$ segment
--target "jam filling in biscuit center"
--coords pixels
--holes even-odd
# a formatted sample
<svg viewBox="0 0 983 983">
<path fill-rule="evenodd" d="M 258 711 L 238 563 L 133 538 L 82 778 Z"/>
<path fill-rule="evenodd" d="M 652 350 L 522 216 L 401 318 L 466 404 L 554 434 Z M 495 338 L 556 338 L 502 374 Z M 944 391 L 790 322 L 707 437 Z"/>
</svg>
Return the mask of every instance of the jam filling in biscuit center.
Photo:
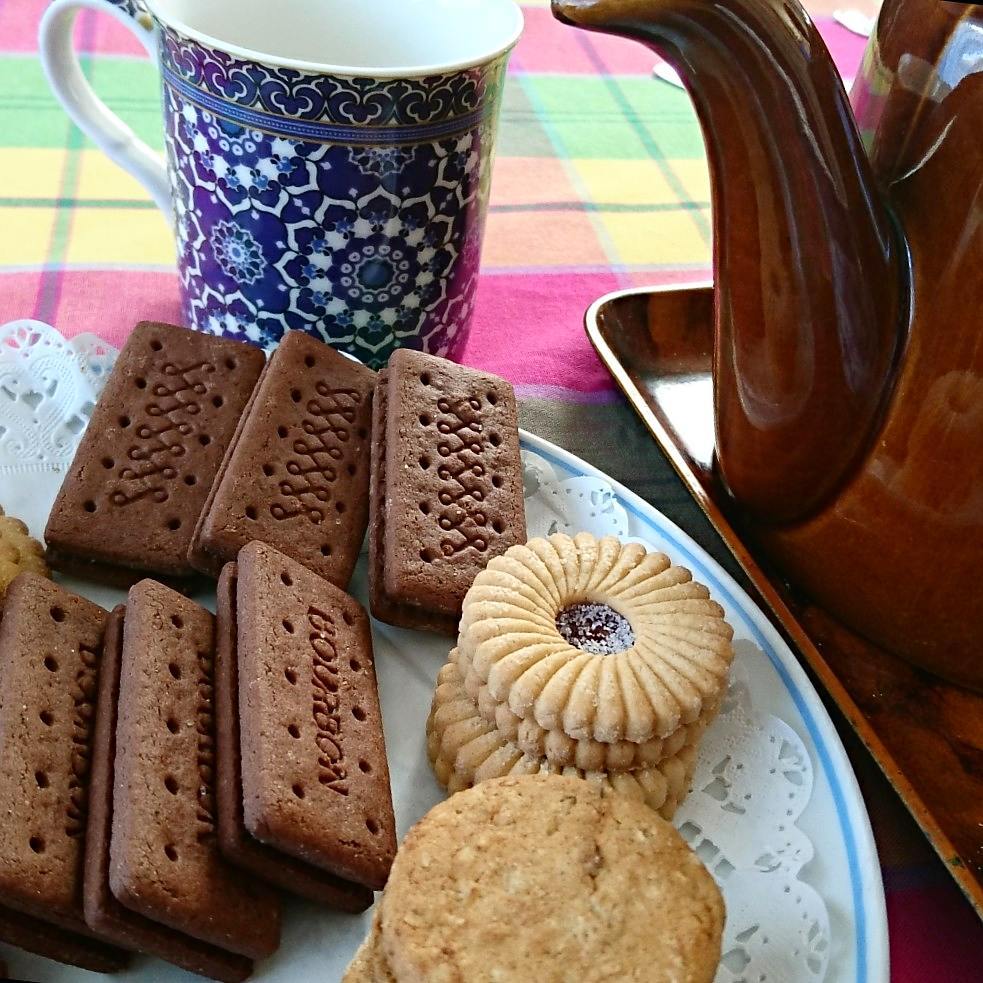
<svg viewBox="0 0 983 983">
<path fill-rule="evenodd" d="M 560 611 L 556 617 L 556 626 L 561 636 L 571 645 L 586 652 L 603 655 L 614 655 L 634 646 L 634 633 L 628 620 L 607 604 L 592 602 L 582 602 L 570 606 Z"/>
</svg>

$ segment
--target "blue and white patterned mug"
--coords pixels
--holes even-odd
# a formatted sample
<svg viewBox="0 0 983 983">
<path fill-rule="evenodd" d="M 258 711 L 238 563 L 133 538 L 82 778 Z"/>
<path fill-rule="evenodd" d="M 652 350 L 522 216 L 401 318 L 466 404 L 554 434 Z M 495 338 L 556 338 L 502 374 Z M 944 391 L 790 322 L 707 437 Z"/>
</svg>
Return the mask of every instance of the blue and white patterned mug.
<svg viewBox="0 0 983 983">
<path fill-rule="evenodd" d="M 129 0 L 54 0 L 41 22 L 40 53 L 49 83 L 71 117 L 106 153 L 138 178 L 174 223 L 184 317 L 190 326 L 272 347 L 288 329 L 303 329 L 378 367 L 395 347 L 410 347 L 454 357 L 464 344 L 473 310 L 494 140 L 507 59 L 522 29 L 522 15 L 513 0 Z M 80 7 L 106 11 L 134 30 L 161 69 L 167 166 L 91 91 L 72 48 L 72 24 Z"/>
</svg>

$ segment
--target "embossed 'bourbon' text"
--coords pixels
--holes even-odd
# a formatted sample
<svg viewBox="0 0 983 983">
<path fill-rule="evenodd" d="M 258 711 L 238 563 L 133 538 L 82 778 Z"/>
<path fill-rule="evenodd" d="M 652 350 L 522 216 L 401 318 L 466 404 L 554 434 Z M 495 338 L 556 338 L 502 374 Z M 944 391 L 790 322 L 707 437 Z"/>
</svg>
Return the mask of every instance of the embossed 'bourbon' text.
<svg viewBox="0 0 983 983">
<path fill-rule="evenodd" d="M 312 674 L 311 678 L 313 694 L 312 708 L 317 752 L 318 778 L 321 785 L 346 796 L 349 790 L 347 766 L 341 740 L 341 719 L 339 697 L 339 658 L 337 648 L 337 632 L 333 619 L 323 611 L 310 606 L 307 613 L 310 643 L 312 651 Z"/>
</svg>

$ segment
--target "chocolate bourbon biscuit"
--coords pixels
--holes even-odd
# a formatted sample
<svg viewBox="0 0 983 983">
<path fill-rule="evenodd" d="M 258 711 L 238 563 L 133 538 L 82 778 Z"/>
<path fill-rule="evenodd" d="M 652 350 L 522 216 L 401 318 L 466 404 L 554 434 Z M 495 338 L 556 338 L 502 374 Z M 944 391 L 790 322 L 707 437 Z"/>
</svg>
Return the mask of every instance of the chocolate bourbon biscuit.
<svg viewBox="0 0 983 983">
<path fill-rule="evenodd" d="M 223 856 L 237 865 L 288 891 L 328 906 L 355 913 L 363 911 L 373 903 L 373 891 L 338 877 L 257 841 L 247 831 L 244 824 L 239 729 L 236 602 L 237 584 L 237 565 L 229 562 L 222 571 L 217 586 L 217 639 L 215 665 L 216 775 L 216 804 L 218 837 Z"/>
<path fill-rule="evenodd" d="M 132 911 L 221 948 L 253 958 L 266 957 L 278 947 L 280 921 L 279 899 L 267 886 L 245 878 L 221 858 L 215 831 L 213 687 L 214 619 L 205 609 L 158 583 L 145 579 L 131 588 L 127 601 L 118 710 L 109 882 L 114 897 Z"/>
<path fill-rule="evenodd" d="M 395 827 L 368 617 L 355 600 L 292 560 L 260 543 L 252 543 L 239 553 L 236 607 L 244 822 L 253 838 L 336 875 L 378 890 L 384 886 L 395 851 Z"/>
<path fill-rule="evenodd" d="M 0 633 L 0 889 L 3 904 L 75 932 L 89 934 L 83 915 L 82 881 L 92 728 L 103 637 L 107 614 L 102 608 L 33 573 L 22 573 L 10 584 Z"/>
<path fill-rule="evenodd" d="M 369 467 L 368 454 L 371 401 L 376 374 L 303 332 L 289 332 L 270 359 L 225 458 L 195 532 L 190 555 L 192 565 L 215 576 L 250 540 L 264 541 L 343 589 L 349 583 L 367 525 Z"/>
<path fill-rule="evenodd" d="M 45 533 L 51 561 L 57 565 L 101 564 L 183 577 L 193 572 L 187 557 L 191 536 L 224 453 L 264 363 L 263 353 L 250 345 L 164 324 L 143 322 L 135 328 L 120 355 L 96 407 L 51 512 Z"/>
<path fill-rule="evenodd" d="M 101 941 L 65 930 L 20 912 L 0 906 L 0 941 L 28 952 L 66 964 L 99 973 L 115 973 L 126 967 L 130 960 L 129 953 Z"/>
<path fill-rule="evenodd" d="M 368 538 L 369 590 L 370 607 L 373 615 L 386 623 L 453 636 L 457 633 L 458 618 L 436 611 L 430 611 L 394 600 L 387 595 L 384 588 L 384 542 L 385 538 L 386 430 L 388 371 L 382 370 L 375 390 L 372 409 L 372 431 L 370 481 L 370 516 Z"/>
<path fill-rule="evenodd" d="M 113 897 L 109 884 L 110 846 L 113 811 L 113 776 L 116 747 L 116 727 L 123 635 L 124 606 L 120 605 L 111 612 L 104 639 L 93 741 L 86 847 L 84 889 L 85 918 L 91 927 L 122 946 L 161 958 L 194 973 L 229 983 L 237 983 L 250 975 L 253 963 L 244 956 L 236 955 L 150 920 L 124 907 Z"/>
<path fill-rule="evenodd" d="M 390 360 L 386 388 L 383 516 L 382 523 L 382 586 L 375 589 L 391 601 L 458 619 L 465 592 L 488 561 L 526 538 L 516 407 L 513 389 L 505 380 L 422 353 L 399 349 Z"/>
</svg>

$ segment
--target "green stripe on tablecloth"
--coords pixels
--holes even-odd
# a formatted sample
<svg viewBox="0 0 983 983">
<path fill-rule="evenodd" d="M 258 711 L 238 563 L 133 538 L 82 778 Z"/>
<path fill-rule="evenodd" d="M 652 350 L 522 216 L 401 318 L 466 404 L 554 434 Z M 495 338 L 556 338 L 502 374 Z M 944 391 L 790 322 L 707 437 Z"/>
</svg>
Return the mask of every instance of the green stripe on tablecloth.
<svg viewBox="0 0 983 983">
<path fill-rule="evenodd" d="M 496 154 L 501 157 L 531 157 L 550 158 L 555 155 L 552 144 L 532 104 L 523 89 L 520 80 L 514 76 L 508 76 L 503 94 L 501 119 L 496 140 Z"/>
<path fill-rule="evenodd" d="M 65 114 L 49 90 L 36 57 L 6 55 L 0 59 L 0 147 L 63 147 L 65 143 Z M 95 78 L 95 89 L 100 96 L 141 138 L 157 149 L 163 146 L 159 90 L 156 69 L 149 61 L 98 56 L 83 56 L 80 60 L 84 71 L 89 74 L 92 64 L 99 63 Z M 94 146 L 86 138 L 81 146 Z"/>
<path fill-rule="evenodd" d="M 66 128 L 64 140 L 65 154 L 59 186 L 58 200 L 67 203 L 56 207 L 44 272 L 39 281 L 34 316 L 45 321 L 52 321 L 58 308 L 61 284 L 61 268 L 68 249 L 75 196 L 80 168 L 80 151 L 84 145 L 85 139 L 80 129 L 65 118 L 63 124 Z M 80 58 L 81 70 L 91 85 L 94 77 L 94 64 L 92 58 Z M 92 31 L 92 17 L 79 21 L 84 35 Z"/>
<path fill-rule="evenodd" d="M 569 156 L 593 159 L 647 159 L 654 153 L 685 159 L 702 159 L 704 155 L 702 139 L 685 92 L 663 83 L 631 76 L 611 77 L 538 75 L 530 74 L 521 77 L 523 85 L 533 93 L 541 111 L 549 115 L 551 126 L 559 135 Z M 608 87 L 608 79 L 616 83 L 615 91 Z"/>
</svg>

